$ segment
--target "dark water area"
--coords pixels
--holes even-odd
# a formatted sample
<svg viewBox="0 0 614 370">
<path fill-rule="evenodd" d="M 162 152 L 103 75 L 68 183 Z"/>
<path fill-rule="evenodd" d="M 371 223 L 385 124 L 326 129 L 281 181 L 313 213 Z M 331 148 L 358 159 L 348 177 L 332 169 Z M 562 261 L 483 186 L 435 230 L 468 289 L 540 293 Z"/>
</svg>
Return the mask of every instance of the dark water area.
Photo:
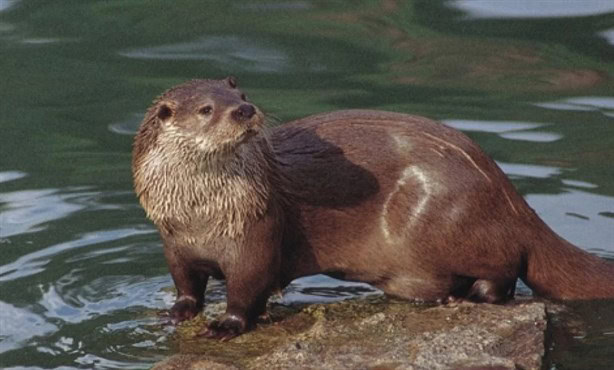
<svg viewBox="0 0 614 370">
<path fill-rule="evenodd" d="M 368 108 L 413 113 L 438 119 L 469 134 L 496 160 L 530 204 L 556 232 L 580 247 L 605 258 L 614 260 L 614 3 L 603 0 L 536 1 L 325 1 L 321 0 L 204 2 L 192 0 L 85 1 L 0 0 L 0 368 L 145 368 L 177 350 L 172 327 L 162 325 L 158 315 L 172 304 L 174 295 L 158 235 L 133 196 L 130 170 L 131 138 L 152 99 L 170 86 L 192 78 L 220 78 L 233 74 L 253 102 L 282 122 L 315 113 L 346 108 Z M 578 335 L 555 337 L 552 369 L 614 368 L 614 304 L 570 304 L 577 319 L 587 323 Z M 319 302 L 375 293 L 368 286 L 342 283 L 316 275 L 292 284 L 281 302 Z M 220 282 L 210 287 L 212 300 L 224 299 Z"/>
</svg>

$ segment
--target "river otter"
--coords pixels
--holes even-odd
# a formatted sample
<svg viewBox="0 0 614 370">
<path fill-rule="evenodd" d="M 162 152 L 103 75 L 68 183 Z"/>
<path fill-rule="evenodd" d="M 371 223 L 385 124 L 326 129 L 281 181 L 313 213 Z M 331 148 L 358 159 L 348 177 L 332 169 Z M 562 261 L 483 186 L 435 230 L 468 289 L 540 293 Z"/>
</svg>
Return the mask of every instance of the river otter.
<svg viewBox="0 0 614 370">
<path fill-rule="evenodd" d="M 149 109 L 134 140 L 132 168 L 136 193 L 149 218 L 157 225 L 164 244 L 165 256 L 178 293 L 170 314 L 175 322 L 195 317 L 203 307 L 205 286 L 210 276 L 227 280 L 227 312 L 201 332 L 205 336 L 227 340 L 245 331 L 264 310 L 269 295 L 299 277 L 319 273 L 372 284 L 390 295 L 429 302 L 461 298 L 484 302 L 503 302 L 513 296 L 517 278 L 521 278 L 536 294 L 559 299 L 614 298 L 614 265 L 579 249 L 557 236 L 525 202 L 492 159 L 460 131 L 422 117 L 380 111 L 350 110 L 316 115 L 264 130 L 264 114 L 237 88 L 235 78 L 220 80 L 194 80 L 167 90 Z"/>
</svg>

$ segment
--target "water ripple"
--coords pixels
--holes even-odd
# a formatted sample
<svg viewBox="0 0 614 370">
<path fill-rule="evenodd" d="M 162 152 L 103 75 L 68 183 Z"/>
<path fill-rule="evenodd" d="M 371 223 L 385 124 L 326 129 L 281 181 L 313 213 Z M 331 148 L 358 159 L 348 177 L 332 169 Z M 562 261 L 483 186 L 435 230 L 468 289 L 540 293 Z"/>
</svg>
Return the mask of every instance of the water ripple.
<svg viewBox="0 0 614 370">
<path fill-rule="evenodd" d="M 601 0 L 563 1 L 541 1 L 529 0 L 495 1 L 457 0 L 449 3 L 449 6 L 465 11 L 469 18 L 540 18 L 592 16 L 614 12 L 614 3 Z"/>
<path fill-rule="evenodd" d="M 553 229 L 564 238 L 577 245 L 605 257 L 609 257 L 614 250 L 614 220 L 608 214 L 614 212 L 614 197 L 590 193 L 577 189 L 568 188 L 559 194 L 527 194 L 526 199 L 530 205 L 548 225 L 554 225 Z"/>
<path fill-rule="evenodd" d="M 12 181 L 23 178 L 27 176 L 27 173 L 20 171 L 4 171 L 0 172 L 0 183 Z"/>
<path fill-rule="evenodd" d="M 280 301 L 283 304 L 310 303 L 320 303 L 331 302 L 364 296 L 383 294 L 380 290 L 368 284 L 335 279 L 325 275 L 319 275 L 309 276 L 294 280 L 284 291 L 283 296 Z"/>
<path fill-rule="evenodd" d="M 135 135 L 142 120 L 145 114 L 143 111 L 139 113 L 132 113 L 130 116 L 131 118 L 118 122 L 113 123 L 109 125 L 109 130 L 112 132 L 123 135 L 128 135 L 132 136 Z"/>
<path fill-rule="evenodd" d="M 97 244 L 104 243 L 142 234 L 153 233 L 154 231 L 150 229 L 124 228 L 126 229 L 117 229 L 91 232 L 83 234 L 74 240 L 72 240 L 47 247 L 22 256 L 13 262 L 0 266 L 0 282 L 13 280 L 38 273 L 44 270 L 44 266 L 50 261 L 51 257 L 55 256 L 65 251 L 92 245 Z M 104 253 L 99 251 L 97 253 Z"/>
<path fill-rule="evenodd" d="M 288 55 L 283 52 L 268 45 L 264 45 L 260 42 L 235 36 L 212 36 L 189 42 L 163 45 L 155 47 L 134 49 L 119 53 L 120 55 L 131 58 L 144 59 L 175 60 L 207 60 L 218 64 L 226 69 L 242 70 L 254 72 L 284 72 L 289 70 Z"/>
<path fill-rule="evenodd" d="M 121 193 L 112 194 L 94 191 L 86 187 L 74 187 L 65 189 L 57 189 L 53 188 L 32 190 L 23 190 L 12 192 L 0 193 L 0 225 L 0 238 L 5 238 L 16 235 L 37 232 L 45 229 L 50 221 L 59 220 L 84 209 L 93 210 L 121 209 L 118 205 L 103 204 L 99 201 L 103 196 L 116 195 Z M 13 179 L 23 174 L 11 172 Z"/>
<path fill-rule="evenodd" d="M 614 112 L 614 97 L 602 96 L 585 96 L 583 97 L 574 97 L 561 100 L 557 100 L 548 102 L 537 103 L 533 104 L 542 108 L 554 110 L 572 111 L 583 112 L 581 111 L 592 112 L 597 111 L 607 116 L 611 116 Z"/>
<path fill-rule="evenodd" d="M 0 353 L 19 348 L 26 342 L 33 337 L 47 335 L 57 330 L 56 326 L 47 322 L 40 316 L 24 308 L 19 308 L 7 303 L 0 301 Z"/>
<path fill-rule="evenodd" d="M 462 131 L 471 131 L 491 133 L 495 133 L 502 138 L 510 140 L 517 140 L 535 142 L 551 142 L 559 140 L 563 137 L 561 134 L 543 131 L 526 131 L 550 125 L 545 123 L 524 122 L 516 121 L 486 121 L 474 120 L 452 119 L 443 121 L 446 125 Z"/>
<path fill-rule="evenodd" d="M 79 287 L 71 289 L 63 289 L 61 284 L 51 285 L 46 288 L 38 304 L 45 308 L 45 317 L 58 319 L 71 323 L 80 323 L 102 315 L 110 314 L 116 311 L 130 310 L 131 307 L 137 307 L 141 312 L 143 307 L 153 309 L 161 309 L 166 307 L 169 293 L 163 291 L 164 287 L 171 285 L 170 279 L 167 275 L 148 278 L 137 275 L 124 276 L 114 275 L 97 278 L 88 282 L 81 277 L 76 278 Z"/>
<path fill-rule="evenodd" d="M 4 0 L 0 1 L 0 12 L 4 11 L 8 9 L 16 3 L 17 3 L 17 0 Z"/>
<path fill-rule="evenodd" d="M 280 10 L 284 11 L 293 10 L 304 10 L 313 8 L 313 3 L 306 1 L 286 1 L 282 2 L 255 3 L 241 4 L 236 4 L 235 7 L 239 9 L 251 10 L 266 11 L 273 11 Z"/>
<path fill-rule="evenodd" d="M 508 163 L 496 161 L 497 165 L 502 169 L 505 174 L 511 177 L 523 177 L 544 178 L 548 178 L 556 176 L 561 174 L 562 170 L 558 167 L 539 165 L 530 164 Z"/>
</svg>

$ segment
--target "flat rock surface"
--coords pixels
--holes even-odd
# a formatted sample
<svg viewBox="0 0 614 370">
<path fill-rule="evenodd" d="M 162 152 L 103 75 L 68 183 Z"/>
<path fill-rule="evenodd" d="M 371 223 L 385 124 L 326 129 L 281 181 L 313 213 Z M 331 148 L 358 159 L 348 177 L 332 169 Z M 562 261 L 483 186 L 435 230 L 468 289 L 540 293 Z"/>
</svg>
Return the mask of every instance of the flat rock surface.
<svg viewBox="0 0 614 370">
<path fill-rule="evenodd" d="M 328 304 L 314 304 L 302 308 L 270 307 L 270 321 L 258 324 L 257 328 L 228 342 L 220 342 L 199 337 L 195 335 L 210 319 L 223 311 L 223 304 L 209 305 L 204 317 L 182 324 L 178 329 L 174 341 L 179 353 L 155 365 L 154 369 L 283 369 L 287 368 L 300 369 L 540 369 L 544 352 L 544 333 L 547 326 L 545 304 L 537 302 L 514 302 L 504 305 L 462 303 L 432 306 L 414 304 L 382 298 L 374 298 Z"/>
</svg>

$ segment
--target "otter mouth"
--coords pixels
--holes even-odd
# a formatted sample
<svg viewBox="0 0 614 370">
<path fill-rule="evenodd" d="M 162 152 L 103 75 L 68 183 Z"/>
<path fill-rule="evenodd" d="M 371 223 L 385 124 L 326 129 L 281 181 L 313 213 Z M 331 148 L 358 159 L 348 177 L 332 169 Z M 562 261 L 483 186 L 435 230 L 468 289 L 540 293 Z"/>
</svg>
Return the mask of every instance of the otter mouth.
<svg viewBox="0 0 614 370">
<path fill-rule="evenodd" d="M 260 132 L 264 123 L 264 120 L 262 116 L 257 114 L 246 124 L 247 128 L 240 134 L 237 140 L 237 144 L 241 144 L 244 143 L 253 137 L 258 135 Z"/>
<path fill-rule="evenodd" d="M 242 144 L 246 142 L 253 137 L 257 135 L 258 135 L 259 132 L 260 131 L 254 128 L 249 128 L 243 132 L 238 138 L 237 140 L 237 144 Z"/>
</svg>

